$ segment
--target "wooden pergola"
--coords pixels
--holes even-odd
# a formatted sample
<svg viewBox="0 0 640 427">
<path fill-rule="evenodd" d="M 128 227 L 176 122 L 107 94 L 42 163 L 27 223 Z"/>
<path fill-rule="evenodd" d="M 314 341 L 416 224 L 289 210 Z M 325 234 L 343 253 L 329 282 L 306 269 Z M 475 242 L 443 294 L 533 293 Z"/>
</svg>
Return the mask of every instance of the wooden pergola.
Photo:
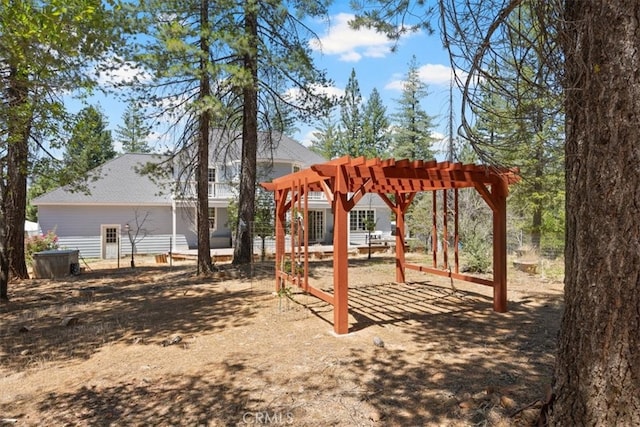
<svg viewBox="0 0 640 427">
<path fill-rule="evenodd" d="M 507 312 L 506 215 L 506 201 L 509 185 L 519 180 L 515 170 L 468 164 L 435 161 L 353 158 L 345 156 L 260 184 L 266 189 L 275 193 L 276 259 L 276 291 L 281 290 L 288 281 L 332 305 L 334 309 L 334 329 L 337 334 L 348 334 L 348 238 L 349 232 L 348 213 L 366 193 L 376 193 L 391 209 L 396 216 L 395 249 L 396 282 L 405 282 L 405 269 L 412 269 L 493 287 L 493 310 L 499 312 Z M 460 274 L 458 262 L 458 192 L 459 188 L 476 188 L 493 213 L 493 280 Z M 310 193 L 321 192 L 330 204 L 333 212 L 333 294 L 309 285 L 309 244 L 306 233 Z M 433 243 L 433 263 L 431 267 L 407 263 L 405 257 L 405 213 L 418 192 L 433 191 L 434 238 Z M 436 213 L 436 193 L 443 190 L 443 200 L 447 201 L 447 191 L 454 191 L 454 270 L 448 268 L 446 238 L 442 241 L 445 270 L 437 268 Z M 285 251 L 286 227 L 289 228 L 290 252 Z M 444 232 L 447 236 L 447 213 L 443 217 Z M 287 212 L 290 220 L 287 226 Z"/>
</svg>

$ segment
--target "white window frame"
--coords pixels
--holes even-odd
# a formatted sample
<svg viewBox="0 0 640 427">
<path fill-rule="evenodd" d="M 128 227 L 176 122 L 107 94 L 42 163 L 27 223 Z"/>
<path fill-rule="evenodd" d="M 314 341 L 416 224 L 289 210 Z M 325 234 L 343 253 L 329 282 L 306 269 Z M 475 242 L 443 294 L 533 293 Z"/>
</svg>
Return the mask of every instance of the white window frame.
<svg viewBox="0 0 640 427">
<path fill-rule="evenodd" d="M 349 232 L 367 232 L 365 221 L 369 217 L 368 212 L 372 213 L 374 224 L 376 221 L 376 209 L 353 209 L 349 214 Z M 354 220 L 356 228 L 353 228 Z"/>
<path fill-rule="evenodd" d="M 214 232 L 217 228 L 217 216 L 218 218 L 217 212 L 217 208 L 215 207 L 208 207 L 208 214 L 209 230 Z M 211 217 L 210 215 L 212 211 L 213 213 L 213 229 L 211 226 Z"/>
</svg>

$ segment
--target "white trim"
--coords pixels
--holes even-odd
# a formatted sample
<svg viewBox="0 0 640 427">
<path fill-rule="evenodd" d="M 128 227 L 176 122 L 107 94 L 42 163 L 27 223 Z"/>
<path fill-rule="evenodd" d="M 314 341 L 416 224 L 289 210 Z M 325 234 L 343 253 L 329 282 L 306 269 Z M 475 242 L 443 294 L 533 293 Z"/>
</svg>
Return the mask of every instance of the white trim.
<svg viewBox="0 0 640 427">
<path fill-rule="evenodd" d="M 214 215 L 214 226 L 213 228 L 209 227 L 209 233 L 210 233 L 217 230 L 218 218 L 218 208 L 214 206 L 208 206 L 208 210 L 207 208 L 208 215 L 207 218 L 209 221 L 209 210 L 213 209 Z"/>
<path fill-rule="evenodd" d="M 172 252 L 176 252 L 177 227 L 176 208 L 175 198 L 172 198 L 171 214 L 172 216 L 172 239 L 171 250 Z"/>
</svg>

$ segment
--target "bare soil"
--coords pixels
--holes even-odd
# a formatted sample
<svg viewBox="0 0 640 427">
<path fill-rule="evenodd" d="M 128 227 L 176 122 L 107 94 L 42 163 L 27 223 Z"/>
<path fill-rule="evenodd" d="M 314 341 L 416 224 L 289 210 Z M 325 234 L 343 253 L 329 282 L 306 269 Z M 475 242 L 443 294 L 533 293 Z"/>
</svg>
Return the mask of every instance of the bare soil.
<svg viewBox="0 0 640 427">
<path fill-rule="evenodd" d="M 350 259 L 350 334 L 341 337 L 333 334 L 331 306 L 292 288 L 290 296 L 274 294 L 273 263 L 267 262 L 240 269 L 221 264 L 222 273 L 212 278 L 197 278 L 193 261 L 157 265 L 154 259 L 137 257 L 134 271 L 124 259 L 119 269 L 112 263 L 90 263 L 81 275 L 60 280 L 29 280 L 10 284 L 10 302 L 0 305 L 0 426 L 127 426 L 131 425 L 190 426 L 281 425 L 310 426 L 407 426 L 530 425 L 536 420 L 552 374 L 556 336 L 562 309 L 562 279 L 555 264 L 533 275 L 509 270 L 509 313 L 492 312 L 491 288 L 408 271 L 406 284 L 394 283 L 394 260 L 389 254 L 376 254 L 370 261 L 363 256 Z M 312 262 L 313 282 L 330 291 L 332 278 L 331 259 Z"/>
</svg>

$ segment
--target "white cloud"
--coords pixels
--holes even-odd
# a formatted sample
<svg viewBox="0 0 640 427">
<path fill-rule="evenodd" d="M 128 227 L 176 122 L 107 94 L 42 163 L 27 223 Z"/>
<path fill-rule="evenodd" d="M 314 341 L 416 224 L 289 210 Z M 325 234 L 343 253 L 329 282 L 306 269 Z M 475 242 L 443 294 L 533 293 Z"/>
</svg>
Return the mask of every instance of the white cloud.
<svg viewBox="0 0 640 427">
<path fill-rule="evenodd" d="M 333 86 L 318 86 L 313 89 L 317 93 L 322 93 L 330 97 L 342 97 L 344 94 L 344 88 L 340 88 Z"/>
<path fill-rule="evenodd" d="M 99 72 L 98 80 L 102 85 L 115 87 L 122 84 L 130 84 L 136 82 L 143 82 L 151 80 L 151 74 L 134 63 L 128 61 L 124 61 L 119 58 L 115 57 L 96 67 Z"/>
<path fill-rule="evenodd" d="M 323 95 L 327 96 L 331 98 L 338 98 L 344 95 L 344 89 L 341 89 L 334 86 L 328 86 L 315 85 L 311 86 L 311 92 L 317 95 Z M 302 94 L 298 88 L 293 88 L 287 90 L 283 95 L 291 102 L 296 104 L 305 102 L 304 101 Z"/>
<path fill-rule="evenodd" d="M 398 74 L 394 75 L 391 81 L 384 86 L 384 89 L 401 91 L 403 89 L 404 85 L 404 80 L 401 79 L 405 76 L 396 75 Z"/>
<path fill-rule="evenodd" d="M 313 140 L 315 139 L 314 134 L 316 131 L 316 129 L 311 129 L 299 136 L 299 142 L 303 145 L 307 147 L 311 146 Z"/>
<path fill-rule="evenodd" d="M 379 58 L 387 56 L 393 43 L 383 34 L 379 33 L 372 29 L 363 28 L 359 30 L 355 30 L 350 27 L 348 22 L 354 18 L 353 14 L 341 13 L 332 17 L 332 25 L 317 39 L 310 41 L 310 47 L 314 50 L 319 51 L 327 55 L 337 55 L 341 61 L 350 62 L 356 62 L 365 57 Z"/>
<path fill-rule="evenodd" d="M 421 80 L 428 84 L 440 85 L 444 84 L 448 85 L 451 80 L 452 75 L 452 71 L 451 67 L 441 64 L 427 64 L 420 67 L 418 71 Z"/>
<path fill-rule="evenodd" d="M 452 75 L 452 70 L 449 66 L 442 64 L 426 64 L 418 67 L 418 74 L 421 81 L 428 85 L 447 85 L 450 83 Z M 396 75 L 385 87 L 385 89 L 398 90 L 402 90 L 404 85 L 404 76 L 400 76 Z"/>
</svg>

